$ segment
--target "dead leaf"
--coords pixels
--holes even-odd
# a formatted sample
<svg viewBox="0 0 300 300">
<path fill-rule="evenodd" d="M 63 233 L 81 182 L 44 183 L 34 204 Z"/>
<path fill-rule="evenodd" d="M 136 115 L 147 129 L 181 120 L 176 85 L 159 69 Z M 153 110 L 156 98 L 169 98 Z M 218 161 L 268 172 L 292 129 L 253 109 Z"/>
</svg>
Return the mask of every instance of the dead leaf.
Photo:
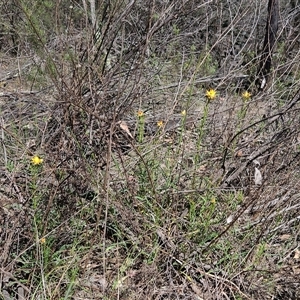
<svg viewBox="0 0 300 300">
<path fill-rule="evenodd" d="M 199 300 L 205 300 L 200 296 L 203 296 L 203 291 L 196 285 L 197 284 L 191 283 L 191 288 L 196 295 L 197 295 Z"/>
<path fill-rule="evenodd" d="M 262 183 L 262 175 L 259 169 L 255 167 L 255 171 L 254 178 L 255 185 L 261 185 Z"/>
<path fill-rule="evenodd" d="M 120 121 L 119 124 L 120 128 L 124 131 L 133 139 L 133 137 L 129 130 L 127 123 L 124 121 Z"/>
<path fill-rule="evenodd" d="M 244 151 L 240 150 L 236 152 L 236 157 L 242 157 L 243 156 L 243 152 Z"/>
<path fill-rule="evenodd" d="M 296 249 L 295 252 L 294 257 L 295 259 L 299 259 L 300 257 L 300 250 L 298 249 Z"/>
<path fill-rule="evenodd" d="M 299 275 L 300 273 L 300 268 L 298 267 L 293 266 L 293 268 L 292 266 L 293 272 L 295 275 Z"/>
<path fill-rule="evenodd" d="M 286 241 L 290 239 L 291 237 L 291 235 L 289 234 L 284 234 L 280 236 L 279 235 L 279 239 L 282 241 Z"/>
<path fill-rule="evenodd" d="M 232 223 L 233 219 L 233 215 L 230 215 L 226 220 L 227 225 L 228 224 Z"/>
<path fill-rule="evenodd" d="M 207 168 L 207 166 L 205 165 L 201 165 L 199 168 L 200 173 L 201 172 L 205 172 Z"/>
</svg>

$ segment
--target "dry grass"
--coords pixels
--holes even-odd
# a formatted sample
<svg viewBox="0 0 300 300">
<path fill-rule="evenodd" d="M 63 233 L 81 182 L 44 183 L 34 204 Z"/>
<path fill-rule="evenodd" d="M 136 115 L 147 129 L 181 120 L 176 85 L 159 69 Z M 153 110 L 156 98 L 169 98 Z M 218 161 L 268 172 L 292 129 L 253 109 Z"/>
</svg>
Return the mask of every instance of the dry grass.
<svg viewBox="0 0 300 300">
<path fill-rule="evenodd" d="M 266 89 L 258 92 L 253 84 L 259 56 L 258 46 L 264 34 L 267 1 L 240 1 L 229 5 L 227 1 L 180 1 L 168 4 L 152 1 L 148 3 L 112 1 L 111 5 L 98 4 L 99 26 L 96 34 L 91 25 L 93 13 L 84 9 L 84 1 L 71 7 L 61 4 L 61 11 L 48 2 L 40 6 L 19 0 L 16 4 L 18 22 L 6 18 L 3 22 L 11 26 L 12 37 L 2 38 L 0 82 L 1 141 L 0 172 L 0 245 L 3 250 L 0 255 L 0 297 L 6 299 L 299 299 L 299 158 L 299 68 L 298 32 L 294 22 L 297 10 L 280 3 L 282 19 L 269 83 Z M 43 15 L 46 7 L 55 21 L 54 31 L 47 16 L 42 23 L 35 16 Z M 210 101 L 204 96 L 208 87 L 217 90 L 217 98 Z M 36 154 L 44 160 L 41 165 L 33 165 L 31 160 Z M 12 1 L 0 6 L 7 14 L 12 8 Z M 253 96 L 243 100 L 242 93 L 246 88 Z"/>
</svg>

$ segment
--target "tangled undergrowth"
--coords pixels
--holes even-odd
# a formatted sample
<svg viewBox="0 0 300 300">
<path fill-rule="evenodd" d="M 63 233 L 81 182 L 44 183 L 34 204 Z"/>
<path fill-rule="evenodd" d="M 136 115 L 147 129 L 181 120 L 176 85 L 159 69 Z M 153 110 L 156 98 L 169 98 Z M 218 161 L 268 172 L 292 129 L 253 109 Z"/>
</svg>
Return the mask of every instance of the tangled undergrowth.
<svg viewBox="0 0 300 300">
<path fill-rule="evenodd" d="M 263 39 L 264 18 L 268 13 L 263 1 L 232 1 L 178 1 L 174 3 L 151 1 L 113 1 L 109 4 L 98 3 L 97 18 L 84 1 L 55 4 L 48 0 L 43 4 L 18 0 L 0 5 L 5 12 L 17 9 L 16 20 L 5 20 L 15 39 L 3 38 L 0 60 L 6 72 L 1 72 L 0 100 L 1 124 L 0 246 L 3 250 L 0 256 L 0 296 L 5 299 L 299 299 L 300 250 L 299 245 L 299 110 L 300 96 L 299 69 L 294 63 L 299 60 L 297 21 L 297 7 L 280 6 L 287 23 L 282 23 L 273 59 L 273 68 L 267 87 L 261 91 L 255 85 L 255 68 L 260 58 L 254 45 Z M 56 20 L 54 30 L 50 18 Z"/>
</svg>

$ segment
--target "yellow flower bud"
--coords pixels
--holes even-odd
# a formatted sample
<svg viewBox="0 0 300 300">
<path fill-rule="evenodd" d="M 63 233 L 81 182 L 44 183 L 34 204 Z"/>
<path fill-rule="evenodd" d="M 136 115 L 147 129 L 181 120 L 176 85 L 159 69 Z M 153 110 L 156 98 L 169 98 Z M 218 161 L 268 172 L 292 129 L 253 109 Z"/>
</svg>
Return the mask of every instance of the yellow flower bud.
<svg viewBox="0 0 300 300">
<path fill-rule="evenodd" d="M 247 91 L 245 91 L 242 95 L 243 99 L 247 100 L 251 97 L 251 93 L 250 93 Z"/>
<path fill-rule="evenodd" d="M 137 116 L 140 118 L 144 116 L 144 115 L 143 111 L 139 110 L 137 113 Z"/>
<path fill-rule="evenodd" d="M 206 97 L 210 100 L 214 100 L 216 97 L 216 90 L 212 89 L 208 89 L 210 90 L 207 90 L 205 96 L 206 94 Z"/>
<path fill-rule="evenodd" d="M 163 120 L 162 122 L 161 120 L 157 122 L 157 125 L 160 129 L 163 125 Z"/>
<path fill-rule="evenodd" d="M 39 165 L 43 163 L 43 159 L 39 158 L 41 157 L 35 156 L 31 159 L 32 164 L 35 165 Z"/>
</svg>

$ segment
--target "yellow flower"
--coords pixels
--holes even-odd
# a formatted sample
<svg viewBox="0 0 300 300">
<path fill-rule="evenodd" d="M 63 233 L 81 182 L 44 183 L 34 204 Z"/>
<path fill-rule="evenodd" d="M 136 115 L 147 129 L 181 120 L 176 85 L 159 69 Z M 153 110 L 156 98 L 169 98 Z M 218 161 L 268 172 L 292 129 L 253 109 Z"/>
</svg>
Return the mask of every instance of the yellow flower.
<svg viewBox="0 0 300 300">
<path fill-rule="evenodd" d="M 251 97 L 251 93 L 250 93 L 247 91 L 245 91 L 242 95 L 243 99 L 247 100 Z"/>
<path fill-rule="evenodd" d="M 157 125 L 160 129 L 163 125 L 163 120 L 162 122 L 161 120 L 157 122 Z"/>
<path fill-rule="evenodd" d="M 137 113 L 137 116 L 140 118 L 144 116 L 144 115 L 143 111 L 139 110 Z"/>
<path fill-rule="evenodd" d="M 45 244 L 46 242 L 46 237 L 45 239 L 44 237 L 40 239 L 40 244 Z"/>
<path fill-rule="evenodd" d="M 214 100 L 216 97 L 216 90 L 212 89 L 208 89 L 210 90 L 207 90 L 205 96 L 206 94 L 206 97 L 210 100 Z"/>
<path fill-rule="evenodd" d="M 186 115 L 186 110 L 183 110 L 181 113 L 181 114 L 184 118 Z"/>
<path fill-rule="evenodd" d="M 31 159 L 32 164 L 35 165 L 39 165 L 43 163 L 43 159 L 39 158 L 41 157 L 35 156 Z"/>
</svg>

